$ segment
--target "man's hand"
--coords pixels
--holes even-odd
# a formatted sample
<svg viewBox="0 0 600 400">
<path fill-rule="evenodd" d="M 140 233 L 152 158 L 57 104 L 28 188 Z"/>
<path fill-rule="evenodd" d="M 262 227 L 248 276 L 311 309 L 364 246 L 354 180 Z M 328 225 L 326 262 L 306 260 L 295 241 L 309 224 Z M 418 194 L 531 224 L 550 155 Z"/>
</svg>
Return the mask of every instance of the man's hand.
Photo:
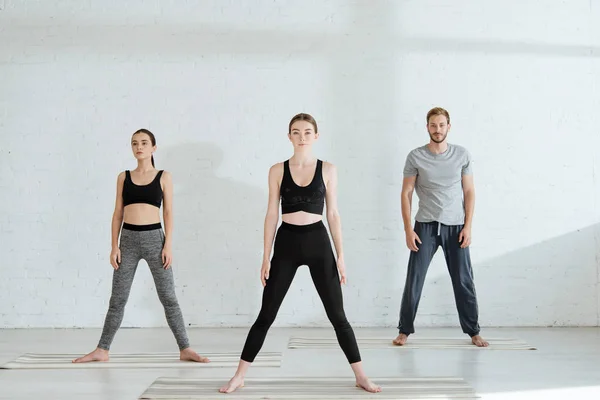
<svg viewBox="0 0 600 400">
<path fill-rule="evenodd" d="M 416 253 L 419 249 L 416 243 L 417 241 L 420 245 L 422 243 L 420 239 L 414 230 L 411 229 L 406 232 L 406 242 L 407 246 L 411 251 L 415 251 Z"/>
<path fill-rule="evenodd" d="M 471 243 L 471 227 L 466 225 L 465 225 L 461 231 L 459 235 L 459 239 L 460 247 L 463 248 L 467 248 Z"/>
</svg>

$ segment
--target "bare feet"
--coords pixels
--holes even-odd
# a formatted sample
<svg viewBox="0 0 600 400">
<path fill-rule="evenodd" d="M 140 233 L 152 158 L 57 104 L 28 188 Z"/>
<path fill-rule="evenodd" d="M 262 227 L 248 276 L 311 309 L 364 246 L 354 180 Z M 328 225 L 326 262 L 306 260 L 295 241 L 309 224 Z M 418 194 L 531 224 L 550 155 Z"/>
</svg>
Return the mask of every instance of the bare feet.
<svg viewBox="0 0 600 400">
<path fill-rule="evenodd" d="M 366 391 L 374 393 L 381 392 L 381 387 L 373 383 L 365 376 L 361 377 L 357 377 L 356 380 L 356 386 L 362 388 Z"/>
<path fill-rule="evenodd" d="M 224 393 L 230 393 L 234 391 L 238 388 L 240 388 L 244 386 L 244 382 L 243 377 L 238 377 L 237 375 L 233 375 L 235 376 L 225 385 L 219 389 L 219 392 Z"/>
<path fill-rule="evenodd" d="M 101 362 L 105 362 L 109 360 L 109 352 L 106 350 L 98 348 L 95 349 L 95 350 L 82 357 L 76 359 L 71 362 L 76 363 L 96 362 L 95 361 Z"/>
<path fill-rule="evenodd" d="M 478 347 L 488 347 L 489 345 L 490 344 L 481 337 L 482 336 L 476 335 L 472 337 L 472 343 Z"/>
<path fill-rule="evenodd" d="M 407 340 L 408 336 L 405 334 L 401 333 L 393 340 L 393 344 L 396 345 L 400 346 L 405 344 Z"/>
<path fill-rule="evenodd" d="M 180 360 L 185 361 L 192 361 L 194 362 L 207 363 L 211 361 L 207 358 L 201 356 L 194 351 L 190 348 L 189 347 L 185 349 L 180 351 Z"/>
</svg>

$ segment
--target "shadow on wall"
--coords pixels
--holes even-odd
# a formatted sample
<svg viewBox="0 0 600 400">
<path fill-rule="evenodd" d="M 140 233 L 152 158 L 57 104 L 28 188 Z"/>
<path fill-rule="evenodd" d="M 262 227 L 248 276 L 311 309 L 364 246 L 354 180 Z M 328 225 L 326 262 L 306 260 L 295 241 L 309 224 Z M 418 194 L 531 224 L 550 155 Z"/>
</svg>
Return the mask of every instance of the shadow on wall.
<svg viewBox="0 0 600 400">
<path fill-rule="evenodd" d="M 474 276 L 479 306 L 480 322 L 482 328 L 494 326 L 600 326 L 600 224 L 595 224 L 548 240 L 494 257 L 486 259 L 478 256 L 487 250 L 483 247 L 472 250 Z M 457 327 L 456 334 L 460 334 L 459 321 L 450 279 L 441 248 L 439 248 L 429 269 L 415 322 L 416 329 L 428 326 L 448 326 Z M 399 294 L 404 290 L 404 279 Z M 402 271 L 404 275 L 407 269 L 403 266 Z M 503 241 L 511 240 L 508 235 Z M 391 303 L 392 307 L 401 305 Z M 503 245 L 498 239 L 499 246 Z"/>
<path fill-rule="evenodd" d="M 396 6 L 389 2 L 357 2 L 352 9 L 353 29 L 357 32 L 368 32 L 368 35 L 352 36 L 351 42 L 338 47 L 329 63 L 330 87 L 326 93 L 329 110 L 332 139 L 331 161 L 337 166 L 339 175 L 338 198 L 342 219 L 345 254 L 349 277 L 344 296 L 348 317 L 355 326 L 384 325 L 397 316 L 404 278 L 400 273 L 399 263 L 405 264 L 404 238 L 398 228 L 401 227 L 399 196 L 401 180 L 397 171 L 401 171 L 407 149 L 400 147 L 400 135 L 390 135 L 397 129 L 398 101 L 397 81 L 399 77 L 398 52 L 389 50 L 396 47 L 379 46 L 388 43 L 396 22 Z"/>
<path fill-rule="evenodd" d="M 267 192 L 246 183 L 218 175 L 219 166 L 223 160 L 223 150 L 211 143 L 187 143 L 160 149 L 160 164 L 173 174 L 174 190 L 174 232 L 173 237 L 174 269 L 181 305 L 187 324 L 191 326 L 218 325 L 225 321 L 230 325 L 250 325 L 258 313 L 262 290 L 259 277 L 263 242 L 263 225 L 267 202 Z"/>
<path fill-rule="evenodd" d="M 599 304 L 600 224 L 595 224 L 503 255 L 474 263 L 476 284 L 480 303 L 481 325 L 485 325 L 492 320 L 494 325 L 543 326 L 551 325 L 572 326 L 599 326 Z M 513 298 L 507 298 L 506 293 L 514 293 Z M 485 279 L 477 278 L 485 275 Z"/>
</svg>

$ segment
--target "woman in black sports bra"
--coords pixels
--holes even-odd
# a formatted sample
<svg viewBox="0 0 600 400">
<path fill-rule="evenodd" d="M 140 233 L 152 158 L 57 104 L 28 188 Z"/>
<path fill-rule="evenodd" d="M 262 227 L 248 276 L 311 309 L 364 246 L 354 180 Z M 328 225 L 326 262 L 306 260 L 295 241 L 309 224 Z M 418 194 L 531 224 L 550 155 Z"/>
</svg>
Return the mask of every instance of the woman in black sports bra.
<svg viewBox="0 0 600 400">
<path fill-rule="evenodd" d="M 149 130 L 141 129 L 133 134 L 131 145 L 139 166 L 134 170 L 120 173 L 117 180 L 117 192 L 115 208 L 112 221 L 112 247 L 110 262 L 114 269 L 110 302 L 101 337 L 96 350 L 73 361 L 75 362 L 108 361 L 110 346 L 123 319 L 124 311 L 139 261 L 144 258 L 150 268 L 155 283 L 158 296 L 163 306 L 168 324 L 175 337 L 180 353 L 180 360 L 206 362 L 210 360 L 200 356 L 190 348 L 183 318 L 175 292 L 173 273 L 171 268 L 172 206 L 172 183 L 170 173 L 156 170 L 154 166 L 153 153 L 156 149 L 156 141 L 154 136 Z M 164 199 L 163 216 L 165 224 L 165 231 L 161 228 L 160 209 Z"/>
<path fill-rule="evenodd" d="M 264 287 L 261 310 L 247 337 L 236 374 L 220 391 L 224 393 L 232 392 L 242 385 L 247 370 L 264 343 L 267 332 L 274 320 L 299 266 L 307 265 L 328 317 L 333 326 L 339 343 L 356 377 L 356 385 L 370 392 L 380 392 L 380 387 L 372 383 L 364 373 L 360 355 L 352 327 L 348 322 L 344 312 L 341 285 L 346 279 L 342 242 L 340 217 L 337 206 L 337 173 L 334 165 L 314 158 L 312 154 L 312 145 L 319 136 L 316 121 L 309 114 L 298 114 L 290 121 L 288 136 L 294 147 L 294 155 L 288 160 L 271 167 L 269 173 L 269 195 L 268 208 L 264 226 L 264 253 L 261 271 L 261 280 Z M 327 218 L 337 254 L 337 263 L 332 250 L 328 233 L 322 221 L 322 214 L 327 202 Z M 281 203 L 282 223 L 275 236 L 278 220 L 280 203 Z M 270 258 L 272 246 L 275 254 Z"/>
</svg>

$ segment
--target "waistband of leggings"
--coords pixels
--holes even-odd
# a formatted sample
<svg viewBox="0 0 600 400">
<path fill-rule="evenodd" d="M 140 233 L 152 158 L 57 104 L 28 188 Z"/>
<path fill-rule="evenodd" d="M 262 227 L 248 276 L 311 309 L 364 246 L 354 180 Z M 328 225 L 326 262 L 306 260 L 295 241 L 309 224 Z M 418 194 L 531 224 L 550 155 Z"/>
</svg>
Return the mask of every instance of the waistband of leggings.
<svg viewBox="0 0 600 400">
<path fill-rule="evenodd" d="M 122 228 L 125 229 L 133 231 L 147 231 L 159 229 L 162 229 L 162 226 L 160 222 L 159 223 L 144 225 L 137 225 L 126 223 L 123 224 Z"/>
<path fill-rule="evenodd" d="M 279 229 L 288 231 L 297 232 L 309 232 L 313 231 L 322 230 L 326 228 L 322 221 L 319 221 L 314 223 L 305 225 L 300 225 L 290 224 L 283 221 Z"/>
</svg>

